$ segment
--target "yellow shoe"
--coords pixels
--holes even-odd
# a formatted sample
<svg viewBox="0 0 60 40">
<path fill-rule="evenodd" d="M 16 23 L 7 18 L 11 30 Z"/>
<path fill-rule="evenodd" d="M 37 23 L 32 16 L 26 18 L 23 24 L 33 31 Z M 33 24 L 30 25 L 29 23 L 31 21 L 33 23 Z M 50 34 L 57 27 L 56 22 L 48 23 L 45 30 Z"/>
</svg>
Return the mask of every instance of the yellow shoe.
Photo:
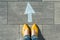
<svg viewBox="0 0 60 40">
<path fill-rule="evenodd" d="M 22 30 L 22 34 L 24 38 L 25 35 L 29 35 L 30 37 L 30 29 L 28 25 L 26 24 L 24 24 Z"/>
<path fill-rule="evenodd" d="M 35 24 L 33 24 L 31 28 L 31 36 L 37 36 L 38 38 L 38 26 Z"/>
</svg>

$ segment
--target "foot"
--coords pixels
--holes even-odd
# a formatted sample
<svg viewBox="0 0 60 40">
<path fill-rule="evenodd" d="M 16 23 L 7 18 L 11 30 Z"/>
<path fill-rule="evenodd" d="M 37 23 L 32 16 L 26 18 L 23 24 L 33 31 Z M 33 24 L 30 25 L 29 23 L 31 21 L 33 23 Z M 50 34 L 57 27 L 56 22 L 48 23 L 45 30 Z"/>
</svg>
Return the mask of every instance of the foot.
<svg viewBox="0 0 60 40">
<path fill-rule="evenodd" d="M 37 36 L 38 38 L 38 26 L 35 24 L 33 24 L 31 30 L 31 36 Z"/>
<path fill-rule="evenodd" d="M 24 36 L 29 35 L 30 37 L 30 29 L 28 25 L 26 24 L 24 24 L 22 30 L 22 35 Z"/>
</svg>

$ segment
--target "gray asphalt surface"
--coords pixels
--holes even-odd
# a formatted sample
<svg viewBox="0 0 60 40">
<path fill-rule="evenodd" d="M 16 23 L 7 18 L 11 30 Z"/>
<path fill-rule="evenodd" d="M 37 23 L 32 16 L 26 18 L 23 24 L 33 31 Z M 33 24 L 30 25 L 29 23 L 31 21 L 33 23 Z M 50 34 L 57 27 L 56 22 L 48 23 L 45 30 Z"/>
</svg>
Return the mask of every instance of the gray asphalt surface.
<svg viewBox="0 0 60 40">
<path fill-rule="evenodd" d="M 45 40 L 43 39 L 47 40 L 60 40 L 60 0 L 5 0 L 0 0 L 0 40 L 23 40 L 23 38 L 21 34 L 21 30 L 23 26 L 24 23 L 25 25 L 25 23 L 29 25 L 31 27 L 33 23 L 36 23 L 38 26 L 40 31 L 39 34 L 39 39 L 41 40 Z M 30 4 L 34 10 L 35 12 L 35 14 L 32 14 L 32 21 L 30 24 L 27 20 L 27 14 L 24 14 L 27 4 L 28 1 L 30 2 Z M 20 23 L 20 27 L 19 25 Z M 41 35 L 40 33 L 41 31 Z M 43 35 L 43 38 L 42 37 Z"/>
</svg>

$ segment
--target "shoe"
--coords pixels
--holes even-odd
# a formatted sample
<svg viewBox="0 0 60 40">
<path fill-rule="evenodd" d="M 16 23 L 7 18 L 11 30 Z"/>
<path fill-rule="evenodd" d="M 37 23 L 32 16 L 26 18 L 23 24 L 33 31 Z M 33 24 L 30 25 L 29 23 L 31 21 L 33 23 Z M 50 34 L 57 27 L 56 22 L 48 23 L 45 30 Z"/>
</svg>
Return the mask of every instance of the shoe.
<svg viewBox="0 0 60 40">
<path fill-rule="evenodd" d="M 26 24 L 24 24 L 22 30 L 22 35 L 24 36 L 29 35 L 30 37 L 30 29 L 28 25 Z"/>
<path fill-rule="evenodd" d="M 31 36 L 35 36 L 38 37 L 38 26 L 35 24 L 33 24 L 31 28 Z"/>
</svg>

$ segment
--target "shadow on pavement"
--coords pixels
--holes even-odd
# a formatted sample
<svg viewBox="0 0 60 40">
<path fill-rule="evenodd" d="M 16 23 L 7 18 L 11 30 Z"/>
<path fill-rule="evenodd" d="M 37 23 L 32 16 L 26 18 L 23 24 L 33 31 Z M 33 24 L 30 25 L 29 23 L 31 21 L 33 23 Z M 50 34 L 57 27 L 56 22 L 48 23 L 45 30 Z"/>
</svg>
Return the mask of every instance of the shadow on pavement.
<svg viewBox="0 0 60 40">
<path fill-rule="evenodd" d="M 39 27 L 38 27 L 39 33 L 38 33 L 38 40 L 45 40 L 45 38 L 43 36 L 40 30 Z M 37 25 L 38 26 L 38 25 Z"/>
</svg>

